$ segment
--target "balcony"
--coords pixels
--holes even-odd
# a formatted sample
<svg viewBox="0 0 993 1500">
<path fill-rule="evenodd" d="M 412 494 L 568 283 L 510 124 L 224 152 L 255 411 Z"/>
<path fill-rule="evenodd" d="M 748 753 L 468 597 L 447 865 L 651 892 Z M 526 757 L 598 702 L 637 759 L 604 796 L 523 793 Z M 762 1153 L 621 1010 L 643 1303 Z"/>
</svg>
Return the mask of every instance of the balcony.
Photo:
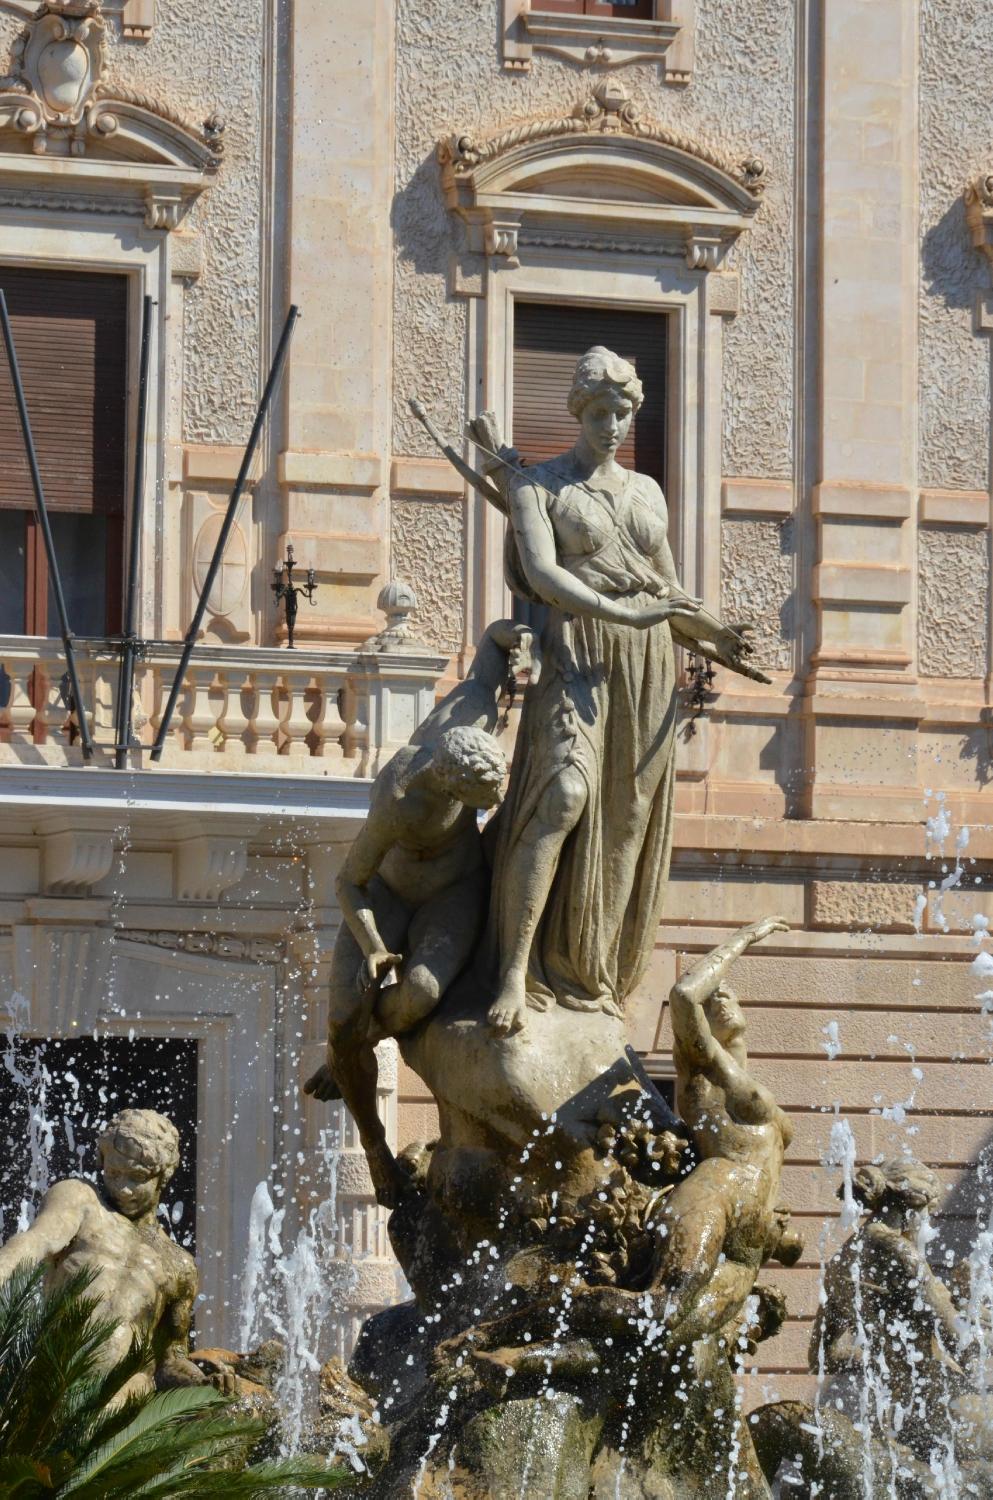
<svg viewBox="0 0 993 1500">
<path fill-rule="evenodd" d="M 195 649 L 159 763 L 149 757 L 180 656 L 181 643 L 150 644 L 136 666 L 129 768 L 352 778 L 372 776 L 429 711 L 447 659 L 422 650 L 323 651 L 204 645 Z M 61 640 L 0 635 L 0 766 L 71 767 L 83 765 L 76 717 L 69 705 Z M 94 744 L 93 767 L 113 767 L 119 655 L 103 641 L 77 641 L 79 682 Z"/>
</svg>

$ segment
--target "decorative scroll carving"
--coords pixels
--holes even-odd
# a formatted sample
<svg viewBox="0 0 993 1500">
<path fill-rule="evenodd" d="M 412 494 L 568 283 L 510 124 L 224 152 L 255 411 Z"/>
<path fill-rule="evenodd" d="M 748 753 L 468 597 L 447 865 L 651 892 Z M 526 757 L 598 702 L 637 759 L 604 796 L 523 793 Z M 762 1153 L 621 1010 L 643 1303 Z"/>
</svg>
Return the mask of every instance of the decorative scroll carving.
<svg viewBox="0 0 993 1500">
<path fill-rule="evenodd" d="M 19 157 L 5 160 L 0 175 L 23 195 L 25 189 L 46 189 L 56 207 L 79 208 L 77 184 L 63 163 L 47 165 L 48 158 L 91 157 L 84 190 L 88 199 L 103 207 L 94 192 L 105 192 L 111 204 L 106 211 L 131 212 L 130 200 L 138 191 L 149 228 L 175 229 L 193 200 L 206 186 L 221 162 L 223 122 L 214 115 L 197 129 L 166 105 L 105 80 L 107 27 L 102 0 L 45 0 L 14 42 L 11 73 L 0 80 L 0 136 L 8 129 L 28 138 L 39 166 L 30 169 Z M 114 161 L 129 164 L 129 181 L 123 182 Z M 140 13 L 146 17 L 151 13 L 146 3 Z"/>
<path fill-rule="evenodd" d="M 517 266 L 520 244 L 544 242 L 535 235 L 577 233 L 589 243 L 631 238 L 631 231 L 643 231 L 652 254 L 682 252 L 692 270 L 715 271 L 729 246 L 759 209 L 765 176 L 764 162 L 750 155 L 736 165 L 718 153 L 642 113 L 641 107 L 616 79 L 606 79 L 568 115 L 533 119 L 488 135 L 452 134 L 438 143 L 437 152 L 447 205 L 468 224 L 470 249 L 504 265 Z M 638 200 L 607 190 L 621 175 L 639 178 Z M 581 178 L 585 190 L 574 191 Z"/>
<path fill-rule="evenodd" d="M 438 144 L 438 157 L 443 166 L 449 163 L 455 175 L 468 173 L 481 163 L 498 157 L 523 144 L 594 132 L 627 134 L 668 146 L 715 168 L 741 184 L 757 197 L 764 188 L 765 167 L 760 158 L 749 157 L 737 166 L 699 142 L 654 120 L 642 118 L 640 107 L 617 80 L 604 80 L 587 99 L 579 102 L 569 116 L 537 119 L 476 139 L 467 134 L 451 135 Z"/>
</svg>

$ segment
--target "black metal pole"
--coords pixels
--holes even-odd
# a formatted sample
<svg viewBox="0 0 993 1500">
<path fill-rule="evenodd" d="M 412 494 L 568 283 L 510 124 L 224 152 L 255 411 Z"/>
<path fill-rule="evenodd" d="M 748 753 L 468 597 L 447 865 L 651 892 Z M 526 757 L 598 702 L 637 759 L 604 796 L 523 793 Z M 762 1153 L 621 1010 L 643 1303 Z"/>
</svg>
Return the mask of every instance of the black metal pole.
<svg viewBox="0 0 993 1500">
<path fill-rule="evenodd" d="M 35 498 L 38 522 L 41 529 L 47 557 L 50 582 L 56 602 L 72 698 L 78 724 L 84 761 L 93 757 L 93 746 L 79 684 L 74 647 L 74 638 L 69 627 L 67 611 L 54 544 L 16 352 L 5 295 L 0 288 L 0 319 Z"/>
<path fill-rule="evenodd" d="M 115 769 L 125 769 L 131 740 L 134 669 L 138 644 L 136 636 L 143 497 L 145 474 L 145 457 L 148 377 L 153 299 L 145 295 L 143 306 L 140 358 L 130 543 L 116 721 Z"/>
<path fill-rule="evenodd" d="M 191 624 L 184 641 L 184 647 L 151 753 L 151 760 L 160 760 L 180 690 L 206 610 L 207 601 L 221 563 L 224 548 L 234 521 L 237 508 L 256 452 L 267 413 L 284 365 L 294 327 L 299 315 L 297 306 L 291 305 L 254 422 L 242 462 Z"/>
</svg>

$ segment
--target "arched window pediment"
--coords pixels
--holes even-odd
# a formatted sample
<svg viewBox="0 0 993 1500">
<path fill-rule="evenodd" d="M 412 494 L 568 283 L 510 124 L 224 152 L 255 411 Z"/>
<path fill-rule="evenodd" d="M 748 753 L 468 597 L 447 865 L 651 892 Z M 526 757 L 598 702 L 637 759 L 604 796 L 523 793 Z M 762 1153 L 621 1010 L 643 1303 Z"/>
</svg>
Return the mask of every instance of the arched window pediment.
<svg viewBox="0 0 993 1500">
<path fill-rule="evenodd" d="M 221 162 L 223 121 L 214 116 L 197 129 L 163 104 L 105 80 L 106 23 L 101 0 L 43 0 L 13 45 L 11 71 L 0 82 L 0 201 L 30 206 L 79 208 L 108 213 L 142 213 L 150 228 L 174 229 L 196 197 L 209 185 Z"/>
<path fill-rule="evenodd" d="M 520 239 L 532 230 L 556 228 L 585 236 L 592 247 L 597 233 L 624 233 L 640 237 L 660 253 L 684 253 L 691 268 L 716 269 L 728 247 L 751 221 L 760 206 L 765 168 L 752 157 L 738 166 L 656 122 L 643 120 L 637 106 L 617 84 L 605 83 L 569 116 L 525 122 L 486 136 L 454 135 L 439 143 L 438 152 L 447 205 L 467 223 L 474 250 L 517 262 Z"/>
</svg>

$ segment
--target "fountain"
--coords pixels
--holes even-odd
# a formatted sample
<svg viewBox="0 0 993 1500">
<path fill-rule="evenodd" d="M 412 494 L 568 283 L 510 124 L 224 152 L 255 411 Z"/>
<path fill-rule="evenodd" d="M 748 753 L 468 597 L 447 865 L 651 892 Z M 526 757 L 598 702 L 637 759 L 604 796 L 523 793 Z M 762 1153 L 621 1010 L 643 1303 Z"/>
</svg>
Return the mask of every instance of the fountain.
<svg viewBox="0 0 993 1500">
<path fill-rule="evenodd" d="M 785 1297 L 758 1274 L 769 1264 L 795 1265 L 804 1247 L 780 1195 L 792 1124 L 749 1065 L 746 1015 L 732 988 L 737 960 L 788 927 L 775 916 L 752 921 L 680 974 L 669 993 L 678 1114 L 625 1043 L 624 1006 L 644 973 L 665 895 L 672 834 L 676 699 L 672 641 L 753 679 L 746 626 L 726 626 L 680 589 L 667 540 L 665 502 L 652 480 L 621 470 L 614 457 L 642 398 L 634 368 L 599 346 L 581 358 L 569 404 L 582 429 L 575 450 L 525 471 L 487 414 L 471 425 L 487 471 L 473 480 L 509 516 L 506 574 L 517 595 L 543 606 L 544 628 L 502 619 L 489 625 L 466 675 L 375 779 L 368 816 L 337 879 L 342 921 L 331 968 L 327 1059 L 305 1085 L 313 1111 L 342 1100 L 353 1116 L 410 1298 L 367 1319 L 348 1368 L 323 1360 L 322 1329 L 343 1289 L 334 1243 L 335 1136 L 324 1132 L 327 1201 L 314 1205 L 291 1244 L 276 1195 L 261 1183 L 252 1205 L 241 1327 L 243 1348 L 275 1335 L 255 1356 L 177 1352 L 188 1377 L 273 1390 L 286 1449 L 320 1451 L 349 1467 L 345 1495 L 626 1500 L 771 1500 L 771 1496 L 992 1496 L 993 1222 L 941 1277 L 929 1266 L 937 1183 L 909 1153 L 859 1166 L 853 1132 L 840 1113 L 833 1123 L 830 1163 L 842 1171 L 844 1247 L 825 1260 L 811 1356 L 815 1401 L 770 1401 L 746 1416 L 738 1374 L 786 1319 Z M 439 1136 L 393 1154 L 377 1110 L 377 1045 L 390 1036 L 438 1104 Z M 506 685 L 528 678 L 509 786 L 496 729 Z M 830 1062 L 843 1051 L 840 1023 L 828 1024 L 824 1049 Z M 960 880 L 965 839 L 935 902 Z M 974 972 L 986 987 L 993 965 L 982 948 Z"/>
</svg>

